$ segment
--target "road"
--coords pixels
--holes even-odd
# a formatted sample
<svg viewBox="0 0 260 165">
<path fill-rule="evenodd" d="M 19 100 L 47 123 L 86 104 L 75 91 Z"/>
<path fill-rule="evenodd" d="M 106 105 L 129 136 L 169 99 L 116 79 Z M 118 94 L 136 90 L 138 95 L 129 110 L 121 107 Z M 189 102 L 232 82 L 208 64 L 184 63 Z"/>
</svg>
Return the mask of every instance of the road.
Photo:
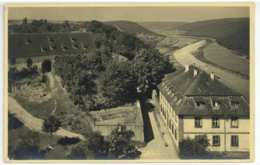
<svg viewBox="0 0 260 165">
<path fill-rule="evenodd" d="M 174 54 L 170 57 L 172 61 L 174 57 L 182 66 L 194 64 L 202 70 L 203 70 L 208 73 L 214 72 L 220 79 L 218 79 L 228 87 L 238 92 L 244 96 L 248 99 L 249 97 L 249 80 L 246 79 L 238 75 L 232 73 L 226 70 L 223 70 L 219 68 L 203 62 L 197 59 L 193 54 L 195 51 L 207 44 L 206 40 L 202 40 L 195 43 L 191 44 L 176 51 L 173 53 Z"/>
<path fill-rule="evenodd" d="M 140 158 L 141 159 L 155 159 L 153 160 L 179 159 L 175 147 L 167 129 L 166 128 L 161 118 L 159 118 L 160 116 L 155 111 L 148 112 L 153 132 L 154 137 L 145 147 L 141 149 L 142 154 Z M 167 143 L 167 147 L 166 145 Z"/>
<path fill-rule="evenodd" d="M 13 115 L 22 122 L 25 126 L 33 131 L 41 133 L 45 133 L 42 130 L 43 120 L 31 115 L 31 114 L 26 111 L 13 97 L 9 96 L 8 99 L 8 109 L 9 113 L 15 114 Z M 82 135 L 66 130 L 62 128 L 59 128 L 59 130 L 52 134 L 54 135 L 64 137 L 76 137 L 82 139 L 80 140 L 85 140 L 85 139 Z"/>
</svg>

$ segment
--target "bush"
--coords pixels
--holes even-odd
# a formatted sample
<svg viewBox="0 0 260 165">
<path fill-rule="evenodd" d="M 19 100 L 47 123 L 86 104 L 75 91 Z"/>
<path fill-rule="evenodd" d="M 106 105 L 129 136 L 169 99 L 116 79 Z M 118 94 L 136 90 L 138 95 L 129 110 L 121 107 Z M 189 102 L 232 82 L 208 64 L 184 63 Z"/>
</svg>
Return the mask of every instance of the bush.
<svg viewBox="0 0 260 165">
<path fill-rule="evenodd" d="M 77 160 L 83 160 L 87 158 L 87 155 L 84 147 L 80 146 L 78 146 L 73 148 L 72 147 L 71 151 L 67 157 L 68 159 Z"/>
<path fill-rule="evenodd" d="M 188 138 L 181 141 L 179 145 L 180 152 L 179 153 L 181 158 L 199 158 L 204 157 L 208 155 L 207 147 L 209 146 L 209 143 L 206 135 L 201 135 L 203 136 L 198 136 L 193 139 Z"/>
<path fill-rule="evenodd" d="M 126 126 L 118 126 L 117 128 L 112 131 L 110 136 L 109 155 L 112 159 L 136 159 L 140 157 L 141 153 L 137 148 L 132 139 L 134 136 L 134 132 L 131 130 L 127 130 Z"/>
<path fill-rule="evenodd" d="M 43 125 L 43 129 L 44 131 L 49 133 L 52 134 L 52 133 L 57 131 L 61 125 L 61 122 L 54 116 L 50 116 L 49 118 L 45 119 Z"/>
<path fill-rule="evenodd" d="M 77 143 L 81 141 L 80 140 L 79 138 L 71 137 L 73 138 L 67 137 L 63 137 L 65 138 L 60 138 L 57 143 L 61 145 L 72 145 Z"/>
<path fill-rule="evenodd" d="M 39 134 L 35 132 L 31 132 L 31 131 L 29 132 L 17 139 L 17 144 L 11 143 L 9 141 L 8 146 L 8 155 L 10 159 L 14 159 L 21 160 L 43 159 L 45 153 L 41 150 L 39 146 L 40 140 Z"/>
<path fill-rule="evenodd" d="M 44 60 L 41 65 L 42 69 L 42 73 L 51 72 L 52 68 L 52 64 L 51 60 Z"/>
<path fill-rule="evenodd" d="M 8 116 L 8 128 L 11 129 L 15 129 L 19 128 L 23 126 L 23 123 L 17 119 L 14 115 L 9 113 Z"/>
</svg>

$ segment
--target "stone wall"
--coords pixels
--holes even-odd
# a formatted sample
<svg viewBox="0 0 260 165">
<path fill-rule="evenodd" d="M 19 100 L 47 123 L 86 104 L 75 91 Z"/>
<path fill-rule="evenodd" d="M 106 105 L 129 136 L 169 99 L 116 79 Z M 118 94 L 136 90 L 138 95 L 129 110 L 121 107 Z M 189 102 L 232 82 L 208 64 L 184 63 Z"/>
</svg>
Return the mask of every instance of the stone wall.
<svg viewBox="0 0 260 165">
<path fill-rule="evenodd" d="M 118 127 L 120 125 L 125 125 L 127 129 L 131 130 L 133 131 L 135 135 L 133 139 L 133 140 L 141 142 L 144 142 L 144 126 L 141 108 L 140 103 L 138 100 L 135 104 L 132 104 L 114 108 L 103 110 L 90 112 L 94 119 L 94 123 L 93 126 L 94 130 L 99 132 L 103 135 L 106 136 L 110 135 L 111 131 Z M 111 119 L 104 120 L 100 118 L 104 117 L 111 116 L 111 115 L 118 116 Z M 127 116 L 123 117 L 120 117 L 120 113 L 124 113 L 125 112 Z"/>
</svg>

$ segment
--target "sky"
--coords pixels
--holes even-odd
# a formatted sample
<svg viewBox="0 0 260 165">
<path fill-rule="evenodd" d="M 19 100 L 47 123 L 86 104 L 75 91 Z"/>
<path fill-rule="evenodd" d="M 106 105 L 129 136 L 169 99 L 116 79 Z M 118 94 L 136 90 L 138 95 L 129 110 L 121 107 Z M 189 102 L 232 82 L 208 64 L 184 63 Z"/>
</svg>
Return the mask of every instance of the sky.
<svg viewBox="0 0 260 165">
<path fill-rule="evenodd" d="M 8 10 L 8 18 L 13 20 L 22 19 L 26 17 L 29 19 L 36 19 L 59 20 L 67 20 L 82 21 L 97 20 L 101 21 L 124 20 L 133 21 L 137 22 L 162 21 L 180 21 L 189 22 L 214 19 L 226 18 L 249 17 L 249 7 L 179 7 L 150 7 L 142 7 L 137 7 L 10 7 Z"/>
</svg>

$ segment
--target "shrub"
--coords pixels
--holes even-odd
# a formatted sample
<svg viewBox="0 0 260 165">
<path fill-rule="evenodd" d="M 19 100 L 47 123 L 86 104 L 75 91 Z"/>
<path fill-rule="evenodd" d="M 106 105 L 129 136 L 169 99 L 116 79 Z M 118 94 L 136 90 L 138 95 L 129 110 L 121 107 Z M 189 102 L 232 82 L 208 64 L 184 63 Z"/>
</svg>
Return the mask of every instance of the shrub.
<svg viewBox="0 0 260 165">
<path fill-rule="evenodd" d="M 73 148 L 72 147 L 71 151 L 67 157 L 68 159 L 77 160 L 82 160 L 87 158 L 86 152 L 84 147 L 80 146 L 78 146 Z"/>
<path fill-rule="evenodd" d="M 69 138 L 71 137 L 62 137 L 64 138 L 60 138 L 57 143 L 61 145 L 72 145 L 77 143 L 80 142 L 80 139 L 75 137 Z"/>
<path fill-rule="evenodd" d="M 51 72 L 52 68 L 52 64 L 51 60 L 44 60 L 41 65 L 42 69 L 42 73 Z"/>
<path fill-rule="evenodd" d="M 188 138 L 181 141 L 179 145 L 180 153 L 180 157 L 185 158 L 199 158 L 204 157 L 208 155 L 207 147 L 209 146 L 209 143 L 206 135 L 201 135 L 203 136 L 198 136 L 193 139 Z"/>
<path fill-rule="evenodd" d="M 15 129 L 19 128 L 23 126 L 23 123 L 17 119 L 14 115 L 9 113 L 8 116 L 8 128 L 11 129 Z"/>
<path fill-rule="evenodd" d="M 43 125 L 43 129 L 44 131 L 49 133 L 52 134 L 52 133 L 57 131 L 61 125 L 61 122 L 54 116 L 50 116 L 49 118 L 45 119 Z"/>
<path fill-rule="evenodd" d="M 17 144 L 11 143 L 9 141 L 8 146 L 8 155 L 10 159 L 26 160 L 31 159 L 43 159 L 45 153 L 41 150 L 39 146 L 40 140 L 39 134 L 34 132 L 32 132 L 30 131 L 20 137 L 15 140 L 17 140 Z"/>
<path fill-rule="evenodd" d="M 33 60 L 29 57 L 26 62 L 27 63 L 27 67 L 30 68 L 31 68 L 33 64 Z"/>
</svg>

